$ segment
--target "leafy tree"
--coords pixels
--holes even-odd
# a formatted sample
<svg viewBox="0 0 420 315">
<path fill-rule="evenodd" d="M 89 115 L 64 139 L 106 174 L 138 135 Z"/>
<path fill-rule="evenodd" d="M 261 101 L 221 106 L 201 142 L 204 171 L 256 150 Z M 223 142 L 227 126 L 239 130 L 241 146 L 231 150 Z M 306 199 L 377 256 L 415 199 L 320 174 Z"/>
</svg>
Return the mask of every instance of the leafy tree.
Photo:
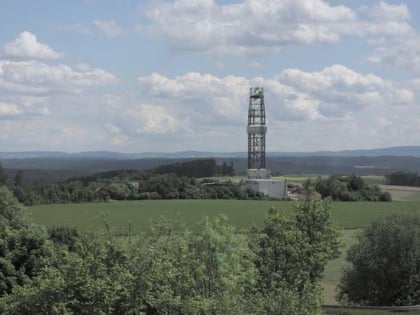
<svg viewBox="0 0 420 315">
<path fill-rule="evenodd" d="M 0 162 L 0 186 L 3 185 L 5 185 L 6 184 L 7 176 L 5 173 L 5 172 Z"/>
<path fill-rule="evenodd" d="M 111 199 L 119 200 L 123 200 L 128 199 L 128 198 L 130 195 L 130 190 L 127 184 L 123 183 L 112 183 L 108 185 L 107 190 L 109 195 Z"/>
<path fill-rule="evenodd" d="M 420 304 L 420 217 L 398 214 L 379 219 L 368 226 L 358 238 L 358 243 L 351 247 L 347 254 L 347 260 L 351 263 L 351 267 L 344 272 L 339 288 L 338 299 L 344 303 L 354 303 L 362 305 L 388 306 L 393 305 L 407 305 Z"/>
<path fill-rule="evenodd" d="M 16 286 L 11 293 L 0 299 L 0 313 L 7 315 L 60 314 L 130 314 L 128 298 L 127 284 L 130 280 L 130 275 L 127 271 L 126 266 L 127 257 L 124 250 L 124 245 L 114 240 L 104 239 L 93 235 L 89 235 L 82 239 L 79 253 L 69 252 L 63 247 L 58 247 L 46 265 L 39 272 L 32 282 L 22 286 Z"/>
<path fill-rule="evenodd" d="M 253 245 L 256 257 L 255 263 L 258 271 L 257 280 L 257 287 L 262 301 L 261 305 L 264 314 L 319 314 L 320 310 L 321 295 L 320 282 L 324 268 L 328 260 L 337 257 L 339 246 L 339 231 L 329 220 L 329 204 L 321 201 L 308 198 L 304 203 L 295 206 L 295 215 L 291 218 L 276 209 L 271 209 L 268 217 L 261 230 L 254 230 L 255 237 Z"/>
<path fill-rule="evenodd" d="M 44 228 L 31 223 L 27 219 L 23 211 L 9 190 L 4 186 L 0 188 L 0 296 L 11 292 L 12 288 L 18 285 L 22 285 L 31 281 L 31 279 L 43 265 L 46 257 L 50 256 L 50 248 L 47 241 L 47 234 Z"/>
<path fill-rule="evenodd" d="M 254 277 L 254 269 L 244 234 L 237 234 L 235 230 L 222 216 L 214 219 L 203 219 L 196 233 L 191 233 L 185 225 L 164 220 L 153 226 L 149 232 L 135 244 L 132 250 L 134 254 L 130 269 L 134 278 L 132 284 L 132 299 L 139 308 L 147 314 L 249 314 L 253 306 L 246 293 L 251 292 L 245 288 L 251 288 Z"/>
<path fill-rule="evenodd" d="M 14 180 L 14 185 L 17 186 L 21 186 L 23 183 L 23 172 L 22 170 L 18 170 L 16 173 Z"/>
<path fill-rule="evenodd" d="M 349 201 L 390 201 L 390 195 L 382 195 L 382 193 L 378 186 L 366 184 L 364 180 L 360 176 L 352 175 L 347 177 L 335 176 L 330 176 L 327 178 L 318 177 L 314 182 L 309 180 L 304 183 L 304 190 L 309 191 L 314 190 L 320 194 L 324 198 L 331 198 L 332 200 Z"/>
<path fill-rule="evenodd" d="M 80 243 L 81 233 L 75 228 L 63 226 L 55 226 L 48 229 L 49 239 L 53 241 L 55 244 L 65 246 L 71 251 L 76 251 L 80 247 Z"/>
</svg>

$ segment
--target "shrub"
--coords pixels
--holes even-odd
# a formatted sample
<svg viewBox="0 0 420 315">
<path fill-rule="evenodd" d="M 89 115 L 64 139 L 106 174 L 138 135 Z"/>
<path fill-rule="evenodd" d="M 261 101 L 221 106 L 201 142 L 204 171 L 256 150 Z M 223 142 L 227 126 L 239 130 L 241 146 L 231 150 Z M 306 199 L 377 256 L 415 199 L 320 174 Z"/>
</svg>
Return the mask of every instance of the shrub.
<svg viewBox="0 0 420 315">
<path fill-rule="evenodd" d="M 364 232 L 359 236 L 358 243 L 349 249 L 347 259 L 351 264 L 350 268 L 345 270 L 339 286 L 338 300 L 345 303 L 354 303 L 362 305 L 389 306 L 394 305 L 398 306 L 420 304 L 420 217 L 399 214 L 379 219 L 368 226 Z"/>
</svg>

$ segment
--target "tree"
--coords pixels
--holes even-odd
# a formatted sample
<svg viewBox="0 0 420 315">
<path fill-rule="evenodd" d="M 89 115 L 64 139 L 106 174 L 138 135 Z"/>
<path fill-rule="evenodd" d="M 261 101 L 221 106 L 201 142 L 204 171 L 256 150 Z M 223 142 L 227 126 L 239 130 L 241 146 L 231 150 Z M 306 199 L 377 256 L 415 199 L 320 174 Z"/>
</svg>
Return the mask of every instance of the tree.
<svg viewBox="0 0 420 315">
<path fill-rule="evenodd" d="M 382 196 L 381 191 L 377 185 L 369 185 L 359 176 L 353 175 L 345 177 L 337 176 L 334 175 L 327 178 L 318 177 L 314 182 L 309 180 L 304 183 L 304 188 L 307 192 L 313 189 L 317 192 L 324 198 L 331 198 L 332 200 L 349 201 L 390 201 L 390 195 Z"/>
<path fill-rule="evenodd" d="M 10 293 L 13 288 L 18 285 L 22 285 L 31 281 L 31 280 L 44 264 L 44 259 L 50 255 L 50 248 L 47 241 L 47 233 L 43 227 L 30 223 L 26 217 L 24 212 L 11 193 L 5 186 L 0 187 L 0 297 L 6 293 Z"/>
<path fill-rule="evenodd" d="M 18 170 L 16 173 L 14 180 L 14 185 L 17 186 L 21 186 L 23 183 L 23 172 L 22 170 Z"/>
<path fill-rule="evenodd" d="M 5 173 L 5 172 L 0 162 L 0 186 L 3 185 L 5 185 L 6 184 L 7 176 Z"/>
<path fill-rule="evenodd" d="M 149 232 L 136 242 L 130 251 L 133 256 L 130 267 L 133 278 L 131 290 L 134 311 L 140 309 L 148 315 L 155 314 L 251 314 L 253 306 L 251 291 L 255 277 L 255 271 L 248 247 L 245 235 L 237 233 L 223 216 L 211 219 L 204 219 L 199 223 L 197 232 L 192 233 L 184 223 L 163 220 L 152 226 Z"/>
<path fill-rule="evenodd" d="M 324 268 L 329 259 L 337 258 L 339 246 L 339 230 L 329 221 L 330 209 L 329 203 L 315 199 L 312 195 L 305 202 L 294 207 L 295 215 L 290 217 L 275 209 L 271 209 L 263 227 L 254 231 L 254 242 L 252 246 L 256 258 L 255 262 L 257 270 L 257 287 L 262 301 L 261 306 L 264 314 L 291 314 L 302 315 L 319 314 L 320 310 L 321 296 L 320 282 Z"/>
<path fill-rule="evenodd" d="M 127 259 L 124 244 L 114 239 L 105 239 L 96 235 L 85 235 L 77 252 L 68 252 L 66 247 L 57 246 L 53 254 L 44 267 L 40 269 L 36 277 L 29 283 L 14 287 L 11 293 L 0 299 L 0 313 L 6 315 L 58 314 L 79 314 L 83 315 L 98 314 L 114 314 L 121 315 L 130 314 L 127 285 L 130 281 L 130 274 L 127 270 Z"/>
<path fill-rule="evenodd" d="M 351 263 L 351 267 L 344 271 L 339 288 L 338 299 L 344 303 L 354 303 L 362 305 L 389 306 L 394 305 L 398 306 L 420 304 L 420 217 L 399 214 L 379 219 L 368 226 L 358 238 L 358 243 L 351 247 L 347 254 L 347 260 Z"/>
<path fill-rule="evenodd" d="M 73 227 L 61 226 L 55 226 L 48 229 L 49 239 L 53 241 L 56 245 L 62 245 L 67 247 L 69 251 L 76 251 L 80 246 L 81 233 L 77 229 Z"/>
</svg>

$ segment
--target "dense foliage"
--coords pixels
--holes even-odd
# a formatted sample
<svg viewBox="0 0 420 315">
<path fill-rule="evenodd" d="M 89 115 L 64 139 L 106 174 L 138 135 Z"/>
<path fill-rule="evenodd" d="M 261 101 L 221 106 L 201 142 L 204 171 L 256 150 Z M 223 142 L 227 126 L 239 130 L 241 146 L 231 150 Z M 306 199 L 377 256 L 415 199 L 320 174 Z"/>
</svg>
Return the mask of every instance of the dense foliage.
<svg viewBox="0 0 420 315">
<path fill-rule="evenodd" d="M 347 255 L 347 260 L 351 263 L 351 267 L 344 272 L 339 289 L 339 299 L 345 303 L 354 303 L 363 305 L 386 306 L 395 305 L 399 306 L 420 304 L 420 218 L 406 215 L 394 215 L 377 220 L 367 227 L 359 237 L 358 243 L 350 248 Z"/>
<path fill-rule="evenodd" d="M 22 209 L 17 203 L 14 197 L 5 186 L 0 186 L 0 296 L 11 292 L 12 288 L 17 285 L 23 285 L 29 281 L 39 270 L 44 258 L 50 256 L 50 250 L 47 244 L 47 233 L 42 227 L 32 224 L 26 217 Z"/>
<path fill-rule="evenodd" d="M 420 177 L 417 173 L 401 172 L 397 172 L 395 173 L 389 174 L 385 176 L 386 180 L 386 183 L 389 185 L 410 186 L 420 186 Z"/>
<path fill-rule="evenodd" d="M 11 187 L 18 201 L 26 205 L 44 204 L 65 203 L 79 203 L 95 201 L 107 201 L 108 199 L 123 200 L 164 199 L 261 199 L 265 198 L 263 194 L 257 193 L 250 190 L 241 190 L 239 184 L 228 181 L 226 182 L 221 182 L 217 180 L 199 180 L 189 177 L 179 177 L 173 174 L 165 174 L 159 175 L 148 173 L 136 173 L 130 176 L 125 172 L 117 172 L 113 171 L 108 173 L 118 175 L 118 178 L 107 178 L 95 180 L 83 178 L 55 184 L 45 184 L 22 186 L 15 185 Z"/>
<path fill-rule="evenodd" d="M 354 175 L 348 176 L 334 176 L 336 175 L 323 178 L 319 177 L 314 180 L 307 180 L 304 185 L 304 188 L 309 191 L 314 190 L 322 196 L 322 198 L 328 198 L 339 201 L 391 201 L 391 195 L 387 192 L 381 192 L 380 188 L 376 185 L 369 185 L 359 176 Z"/>
<path fill-rule="evenodd" d="M 202 177 L 225 176 L 233 176 L 234 172 L 233 163 L 229 165 L 225 162 L 222 163 L 222 165 L 217 165 L 216 159 L 200 159 L 198 160 L 188 161 L 180 163 L 175 163 L 162 165 L 157 167 L 152 170 L 153 173 L 160 174 L 174 174 L 178 176 L 185 176 L 198 178 Z"/>
<path fill-rule="evenodd" d="M 319 281 L 326 262 L 338 254 L 338 231 L 330 222 L 328 204 L 317 200 L 308 200 L 303 204 L 296 206 L 294 215 L 288 217 L 276 210 L 271 210 L 264 224 L 250 233 L 236 230 L 224 217 L 204 218 L 196 225 L 191 226 L 183 222 L 162 219 L 140 235 L 126 239 L 121 237 L 115 238 L 109 230 L 101 234 L 84 234 L 70 228 L 54 228 L 47 231 L 28 222 L 11 194 L 4 187 L 0 189 L 0 216 L 2 239 L 0 257 L 2 264 L 1 272 L 0 313 L 5 315 L 54 314 L 203 314 L 258 314 L 311 315 L 320 313 L 320 288 Z M 14 242 L 8 242 L 13 237 Z"/>
<path fill-rule="evenodd" d="M 257 269 L 256 286 L 259 295 L 262 300 L 261 307 L 262 314 L 316 314 L 321 302 L 321 293 L 320 282 L 324 268 L 328 260 L 336 258 L 338 254 L 339 242 L 339 231 L 329 222 L 329 204 L 309 197 L 304 203 L 295 206 L 295 217 L 289 218 L 278 211 L 272 209 L 262 228 L 256 231 L 253 246 L 256 258 L 255 263 Z"/>
</svg>

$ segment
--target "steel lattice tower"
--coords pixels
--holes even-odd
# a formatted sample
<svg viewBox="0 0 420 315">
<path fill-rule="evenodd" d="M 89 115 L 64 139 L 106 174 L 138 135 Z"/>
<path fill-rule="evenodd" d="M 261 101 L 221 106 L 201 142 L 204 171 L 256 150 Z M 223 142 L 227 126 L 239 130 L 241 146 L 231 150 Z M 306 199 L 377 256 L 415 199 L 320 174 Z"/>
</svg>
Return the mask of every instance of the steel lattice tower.
<svg viewBox="0 0 420 315">
<path fill-rule="evenodd" d="M 266 169 L 266 145 L 265 140 L 267 129 L 265 122 L 264 88 L 260 87 L 252 87 L 250 90 L 247 131 L 248 137 L 248 169 Z"/>
</svg>

